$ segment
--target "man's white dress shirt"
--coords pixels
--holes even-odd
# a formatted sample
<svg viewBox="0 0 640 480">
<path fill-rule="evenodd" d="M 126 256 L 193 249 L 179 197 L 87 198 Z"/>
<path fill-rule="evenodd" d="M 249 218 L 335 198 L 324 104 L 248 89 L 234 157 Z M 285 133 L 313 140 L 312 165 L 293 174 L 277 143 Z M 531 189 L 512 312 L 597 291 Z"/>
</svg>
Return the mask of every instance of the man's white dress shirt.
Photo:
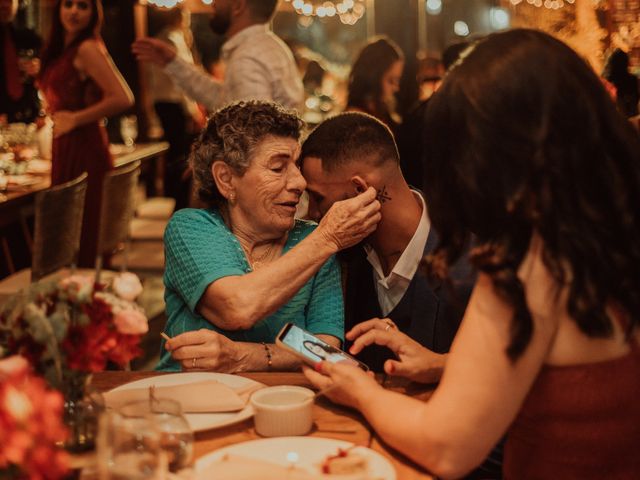
<svg viewBox="0 0 640 480">
<path fill-rule="evenodd" d="M 387 316 L 398 304 L 406 292 L 423 256 L 424 250 L 430 230 L 430 222 L 424 198 L 419 192 L 413 191 L 414 195 L 419 198 L 422 205 L 422 215 L 415 233 L 390 273 L 385 277 L 379 257 L 372 247 L 365 245 L 365 249 L 367 253 L 367 259 L 373 268 L 374 283 L 379 303 L 383 316 Z"/>
<path fill-rule="evenodd" d="M 268 24 L 259 24 L 243 29 L 228 40 L 222 47 L 222 57 L 226 64 L 225 80 L 221 82 L 213 78 L 203 70 L 177 57 L 165 67 L 165 71 L 185 93 L 211 111 L 215 110 L 231 102 L 242 100 L 265 100 L 277 102 L 287 108 L 302 108 L 304 90 L 299 73 L 290 50 L 282 40 L 270 31 Z"/>
</svg>

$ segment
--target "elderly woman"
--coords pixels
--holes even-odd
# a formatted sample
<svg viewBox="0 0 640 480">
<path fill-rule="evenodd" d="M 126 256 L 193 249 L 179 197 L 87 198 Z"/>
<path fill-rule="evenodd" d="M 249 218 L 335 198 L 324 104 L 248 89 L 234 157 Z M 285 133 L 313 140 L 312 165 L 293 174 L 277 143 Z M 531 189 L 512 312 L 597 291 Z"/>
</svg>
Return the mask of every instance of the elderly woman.
<svg viewBox="0 0 640 480">
<path fill-rule="evenodd" d="M 298 167 L 301 119 L 271 103 L 249 102 L 233 104 L 218 111 L 211 117 L 192 150 L 191 162 L 200 199 L 211 207 L 204 209 L 187 209 L 177 212 L 170 221 L 165 234 L 166 268 L 164 277 L 168 320 L 166 333 L 173 338 L 165 343 L 158 370 L 211 370 L 230 372 L 296 368 L 300 364 L 293 356 L 273 346 L 276 334 L 289 321 L 317 335 L 328 343 L 338 346 L 343 338 L 343 304 L 338 263 L 333 256 L 339 250 L 356 244 L 372 232 L 380 219 L 379 204 L 372 189 L 335 205 L 318 225 L 295 219 L 296 207 L 307 185 Z"/>
</svg>

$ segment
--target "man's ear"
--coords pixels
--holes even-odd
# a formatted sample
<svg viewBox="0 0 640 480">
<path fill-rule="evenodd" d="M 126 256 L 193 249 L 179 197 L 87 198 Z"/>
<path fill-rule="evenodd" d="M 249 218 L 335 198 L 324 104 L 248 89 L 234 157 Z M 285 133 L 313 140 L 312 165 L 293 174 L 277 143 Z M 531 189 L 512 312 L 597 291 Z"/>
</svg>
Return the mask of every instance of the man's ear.
<svg viewBox="0 0 640 480">
<path fill-rule="evenodd" d="M 219 160 L 213 162 L 211 169 L 213 178 L 220 193 L 228 200 L 233 197 L 235 197 L 235 188 L 233 180 L 234 176 L 231 167 L 223 161 Z"/>
<path fill-rule="evenodd" d="M 358 194 L 362 193 L 368 189 L 370 185 L 369 184 L 364 178 L 359 175 L 353 175 L 350 180 L 351 182 L 354 186 L 357 194 Z"/>
<path fill-rule="evenodd" d="M 248 7 L 246 0 L 235 0 L 232 5 L 231 7 L 231 11 L 233 15 L 237 17 L 238 16 L 244 13 L 245 11 Z"/>
</svg>

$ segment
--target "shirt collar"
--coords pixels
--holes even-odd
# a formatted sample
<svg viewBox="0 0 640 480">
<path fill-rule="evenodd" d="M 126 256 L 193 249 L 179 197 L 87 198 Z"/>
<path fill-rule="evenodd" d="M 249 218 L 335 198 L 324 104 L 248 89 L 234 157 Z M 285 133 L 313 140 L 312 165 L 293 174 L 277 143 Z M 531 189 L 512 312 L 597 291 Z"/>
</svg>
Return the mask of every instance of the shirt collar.
<svg viewBox="0 0 640 480">
<path fill-rule="evenodd" d="M 267 33 L 269 30 L 269 26 L 268 22 L 263 24 L 257 24 L 246 28 L 237 33 L 224 43 L 221 50 L 223 59 L 228 59 L 234 50 L 244 42 L 252 37 L 261 33 Z"/>
<path fill-rule="evenodd" d="M 402 277 L 410 281 L 413 277 L 423 256 L 430 230 L 430 222 L 425 201 L 421 193 L 412 189 L 413 194 L 420 199 L 422 207 L 422 215 L 416 231 L 390 273 L 385 279 L 389 279 L 394 275 Z M 365 250 L 367 253 L 367 260 L 373 267 L 379 277 L 384 279 L 382 271 L 381 263 L 377 254 L 373 248 L 369 245 L 365 243 Z"/>
</svg>

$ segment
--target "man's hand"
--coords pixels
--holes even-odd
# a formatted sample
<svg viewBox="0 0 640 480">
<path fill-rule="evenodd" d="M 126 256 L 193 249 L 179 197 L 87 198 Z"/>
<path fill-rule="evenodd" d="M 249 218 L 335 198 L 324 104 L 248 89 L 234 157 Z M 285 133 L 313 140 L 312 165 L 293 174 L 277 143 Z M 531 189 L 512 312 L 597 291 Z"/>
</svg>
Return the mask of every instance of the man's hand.
<svg viewBox="0 0 640 480">
<path fill-rule="evenodd" d="M 427 349 L 397 329 L 389 319 L 380 319 L 376 318 L 358 324 L 346 334 L 346 338 L 354 342 L 349 351 L 352 355 L 356 355 L 368 346 L 374 344 L 388 347 L 396 356 L 398 360 L 387 360 L 384 365 L 384 369 L 387 374 L 404 377 L 416 382 L 425 383 L 434 383 L 439 381 L 443 371 L 447 355 L 435 353 Z"/>
<path fill-rule="evenodd" d="M 317 230 L 325 237 L 327 241 L 335 245 L 337 251 L 356 245 L 365 238 L 375 231 L 381 218 L 380 210 L 381 204 L 376 198 L 376 190 L 370 186 L 366 191 L 352 198 L 334 203 L 320 222 Z"/>
<path fill-rule="evenodd" d="M 182 371 L 201 371 L 205 370 L 227 373 L 239 372 L 245 356 L 241 344 L 234 342 L 223 335 L 207 329 L 203 329 L 195 331 L 190 331 L 176 336 L 166 342 L 165 347 L 171 354 L 174 360 L 178 361 L 182 366 Z"/>
<path fill-rule="evenodd" d="M 135 41 L 132 45 L 132 50 L 138 60 L 144 62 L 148 62 L 159 66 L 164 67 L 176 57 L 176 49 L 168 43 L 161 40 L 147 37 L 143 37 Z"/>
</svg>

